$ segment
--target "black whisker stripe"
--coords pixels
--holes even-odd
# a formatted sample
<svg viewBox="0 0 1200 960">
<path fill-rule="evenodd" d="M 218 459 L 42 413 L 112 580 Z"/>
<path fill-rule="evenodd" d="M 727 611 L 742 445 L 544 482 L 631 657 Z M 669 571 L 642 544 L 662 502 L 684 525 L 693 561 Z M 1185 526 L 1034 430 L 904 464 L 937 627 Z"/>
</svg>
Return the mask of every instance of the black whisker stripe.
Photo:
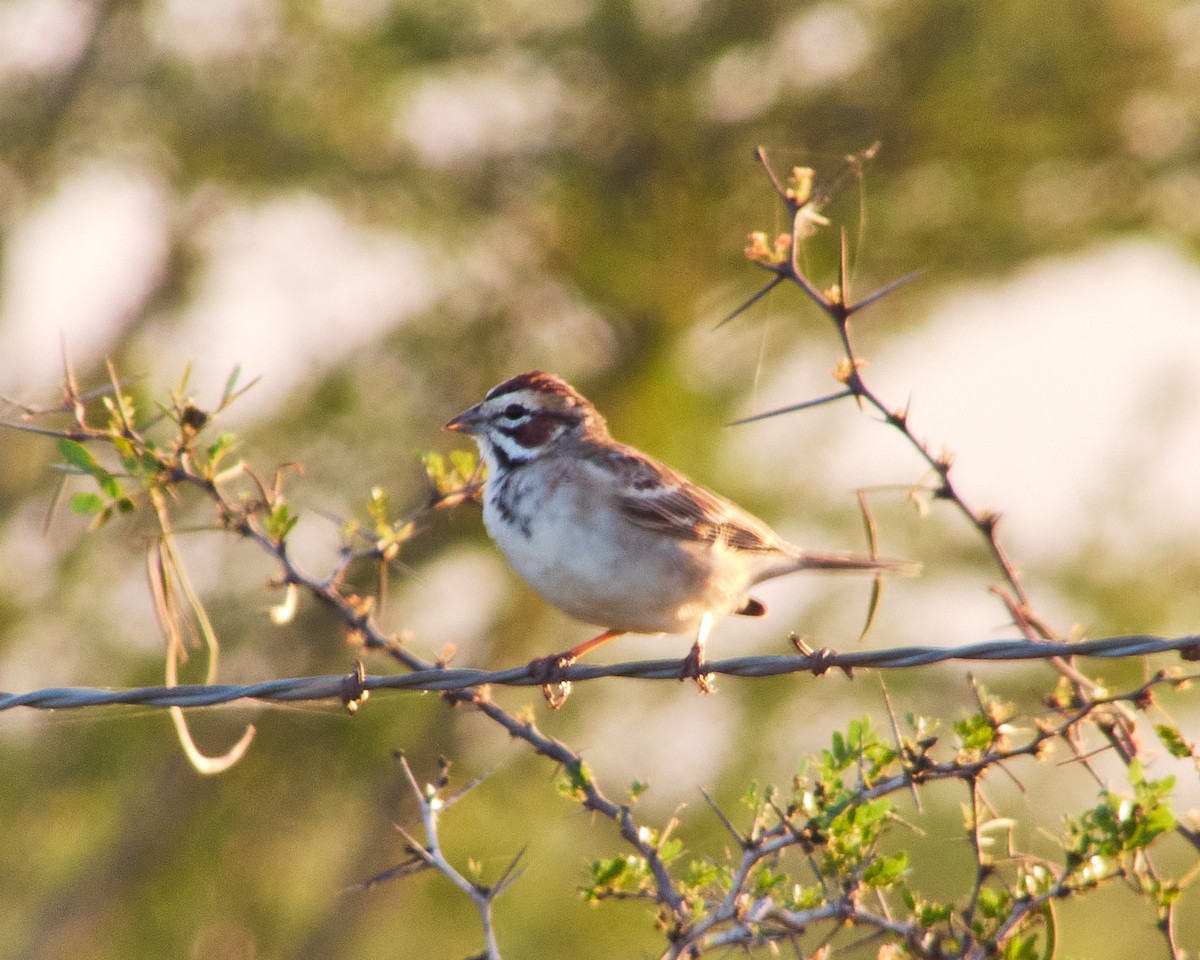
<svg viewBox="0 0 1200 960">
<path fill-rule="evenodd" d="M 501 444 L 494 442 L 490 444 L 491 452 L 496 461 L 497 465 L 504 470 L 510 470 L 517 466 L 524 464 L 528 460 L 515 460 L 504 448 Z M 497 432 L 505 432 L 506 436 L 510 435 L 506 432 L 497 427 Z"/>
<path fill-rule="evenodd" d="M 535 459 L 536 455 L 530 448 L 524 445 L 518 437 L 518 433 L 525 423 L 512 426 L 505 424 L 493 424 L 493 431 L 512 441 L 515 447 L 527 452 L 526 456 L 515 456 L 499 442 L 493 440 L 490 445 L 496 457 L 497 462 L 507 470 L 524 465 Z"/>
</svg>

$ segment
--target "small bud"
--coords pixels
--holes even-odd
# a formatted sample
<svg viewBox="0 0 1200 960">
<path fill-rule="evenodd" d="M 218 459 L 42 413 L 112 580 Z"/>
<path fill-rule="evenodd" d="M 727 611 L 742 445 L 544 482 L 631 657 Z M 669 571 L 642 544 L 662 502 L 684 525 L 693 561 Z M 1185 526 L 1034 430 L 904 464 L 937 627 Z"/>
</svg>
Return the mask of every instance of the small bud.
<svg viewBox="0 0 1200 960">
<path fill-rule="evenodd" d="M 857 358 L 852 362 L 847 358 L 843 357 L 838 363 L 832 372 L 833 378 L 844 385 L 849 385 L 852 379 L 855 379 L 858 371 L 864 369 L 869 366 L 869 361 L 862 358 Z"/>
<path fill-rule="evenodd" d="M 774 240 L 773 255 L 773 264 L 778 265 L 783 264 L 790 259 L 792 239 L 791 235 L 787 233 L 779 233 Z"/>
<path fill-rule="evenodd" d="M 764 231 L 756 231 L 749 234 L 747 238 L 747 245 L 744 252 L 746 257 L 755 262 L 771 267 L 776 267 L 787 262 L 791 253 L 791 235 L 787 233 L 780 233 L 772 241 Z"/>
<path fill-rule="evenodd" d="M 809 167 L 795 166 L 792 170 L 785 193 L 786 198 L 802 206 L 810 199 L 814 178 L 814 170 Z"/>
<path fill-rule="evenodd" d="M 744 252 L 747 259 L 761 263 L 771 263 L 772 255 L 766 233 L 761 231 L 753 231 L 747 237 L 747 245 Z"/>
<path fill-rule="evenodd" d="M 205 426 L 209 419 L 209 414 L 189 402 L 184 408 L 180 417 L 180 423 L 182 427 L 194 433 L 199 431 Z"/>
</svg>

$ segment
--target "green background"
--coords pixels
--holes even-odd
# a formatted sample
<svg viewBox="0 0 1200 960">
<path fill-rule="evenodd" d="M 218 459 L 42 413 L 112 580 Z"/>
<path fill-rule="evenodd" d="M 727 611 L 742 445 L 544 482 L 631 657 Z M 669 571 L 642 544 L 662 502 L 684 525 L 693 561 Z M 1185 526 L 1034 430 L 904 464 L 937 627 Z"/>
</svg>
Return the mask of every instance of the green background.
<svg viewBox="0 0 1200 960">
<path fill-rule="evenodd" d="M 915 269 L 927 272 L 864 317 L 866 356 L 918 331 L 949 290 L 997 289 L 1037 263 L 1132 239 L 1172 251 L 1194 270 L 1200 247 L 1200 14 L 1195 3 L 866 0 L 819 4 L 704 0 L 438 2 L 235 0 L 220 5 L 107 1 L 66 9 L 78 35 L 25 0 L 3 10 L 8 37 L 65 46 L 57 60 L 6 63 L 0 95 L 0 203 L 5 307 L 0 334 L 22 322 L 41 335 L 9 341 L 0 392 L 32 406 L 55 403 L 54 370 L 60 320 L 21 316 L 31 222 L 80 189 L 63 237 L 85 232 L 109 182 L 143 191 L 156 252 L 102 332 L 65 334 L 84 386 L 100 384 L 108 354 L 149 407 L 194 360 L 197 402 L 212 405 L 233 362 L 263 379 L 227 418 L 244 454 L 266 475 L 281 460 L 305 464 L 288 482 L 306 562 L 319 570 L 337 544 L 337 527 L 320 513 L 363 516 L 372 485 L 413 506 L 424 497 L 418 452 L 453 448 L 437 427 L 504 377 L 537 365 L 566 374 L 608 414 L 616 433 L 824 547 L 862 546 L 852 487 L 825 449 L 836 437 L 865 462 L 896 440 L 846 405 L 731 437 L 722 425 L 757 408 L 829 392 L 837 349 L 829 324 L 794 291 L 781 291 L 719 331 L 714 329 L 765 277 L 741 256 L 750 229 L 780 230 L 780 209 L 752 153 L 761 144 L 781 172 L 802 163 L 830 176 L 846 155 L 879 140 L 883 148 L 829 211 L 849 232 L 856 288 L 864 292 Z M 392 822 L 416 823 L 391 751 L 401 747 L 427 778 L 445 753 L 459 779 L 488 778 L 445 818 L 444 845 L 460 866 L 473 857 L 492 878 L 527 844 L 526 873 L 498 905 L 500 945 L 507 957 L 655 956 L 662 946 L 643 905 L 584 906 L 577 893 L 591 858 L 623 852 L 615 830 L 556 793 L 552 768 L 480 717 L 426 696 L 376 696 L 353 718 L 331 707 L 214 710 L 194 718 L 197 739 L 217 753 L 252 719 L 259 731 L 247 757 L 225 776 L 201 779 L 185 763 L 164 713 L 143 710 L 0 714 L 0 957 L 464 957 L 482 947 L 471 906 L 442 878 L 428 873 L 363 892 L 349 889 L 404 857 Z M 862 712 L 884 717 L 876 677 L 723 681 L 715 698 L 672 684 L 607 681 L 578 686 L 566 709 L 538 722 L 583 753 L 610 797 L 648 780 L 642 815 L 661 824 L 680 806 L 689 850 L 721 857 L 725 839 L 698 792 L 709 788 L 731 811 L 748 780 L 787 782 L 801 757 Z M 92 536 L 64 509 L 42 530 L 54 486 L 52 442 L 12 433 L 0 437 L 0 689 L 19 691 L 66 684 L 112 687 L 161 682 L 161 644 L 142 579 L 145 526 L 120 520 Z M 505 574 L 470 507 L 428 521 L 391 580 L 383 620 L 429 658 L 453 642 L 460 665 L 510 666 L 587 636 Z M 1087 477 L 1094 528 L 1040 531 L 1059 551 L 1021 564 L 1045 613 L 1064 630 L 1182 632 L 1197 622 L 1195 516 L 1137 542 L 1104 533 L 1138 491 L 1122 459 L 1108 475 Z M 889 589 L 870 646 L 958 637 L 958 643 L 1007 634 L 985 552 L 945 507 L 922 519 L 903 495 L 922 475 L 915 457 L 869 481 L 902 488 L 874 501 L 886 551 L 923 560 L 924 580 Z M 182 543 L 222 638 L 226 682 L 345 671 L 355 656 L 331 616 L 305 602 L 291 626 L 269 625 L 271 566 L 251 549 L 200 532 Z M 994 784 L 993 800 L 1022 823 L 1021 844 L 1052 856 L 1059 813 L 1092 805 L 1096 786 L 1076 768 L 1046 766 Z M 849 646 L 865 611 L 864 587 L 823 581 L 722 653 L 783 650 L 788 630 Z M 1152 935 L 1149 911 L 1116 887 L 1061 910 L 1070 956 L 1129 956 Z M 973 862 L 960 825 L 961 788 L 932 788 L 914 855 L 914 883 L 945 897 L 971 881 Z M 957 719 L 975 704 L 963 667 L 888 676 L 897 708 Z M 1053 680 L 1046 668 L 982 668 L 981 678 L 1032 711 Z M 683 655 L 687 641 L 632 638 L 597 659 Z M 312 305 L 294 327 L 254 297 L 289 287 Z M 88 271 L 64 247 L 38 267 L 65 289 Z M 1165 415 L 1140 422 L 1124 448 L 1150 462 Z M 1158 316 L 1132 316 L 1096 339 L 1155 338 Z M 805 252 L 818 284 L 833 280 L 834 246 L 824 236 Z M 1084 339 L 1062 363 L 1064 385 L 1090 362 Z M 1137 663 L 1104 668 L 1113 689 L 1141 680 Z M 1195 769 L 1182 764 L 1181 810 L 1197 802 Z M 496 692 L 512 710 L 535 699 L 529 691 Z M 788 385 L 797 357 L 816 374 Z M 183 502 L 179 525 L 206 519 Z M 1168 412 L 1197 397 L 1165 393 Z"/>
</svg>

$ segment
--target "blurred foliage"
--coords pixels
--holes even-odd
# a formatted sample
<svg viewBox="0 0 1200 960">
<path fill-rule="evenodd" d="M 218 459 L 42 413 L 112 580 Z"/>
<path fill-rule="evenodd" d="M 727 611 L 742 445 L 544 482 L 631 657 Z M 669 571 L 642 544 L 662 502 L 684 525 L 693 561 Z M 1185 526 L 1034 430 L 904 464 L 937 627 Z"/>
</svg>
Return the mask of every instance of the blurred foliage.
<svg viewBox="0 0 1200 960">
<path fill-rule="evenodd" d="M 452 2 L 241 0 L 209 5 L 176 0 L 12 0 L 3 12 L 8 51 L 0 60 L 0 255 L 26 220 L 90 164 L 109 164 L 151 182 L 165 199 L 166 262 L 103 345 L 121 369 L 150 371 L 127 391 L 145 411 L 180 372 L 158 367 L 158 346 L 183 334 L 217 255 L 212 225 L 227 214 L 314 195 L 357 228 L 413 239 L 425 254 L 437 294 L 345 354 L 337 321 L 327 324 L 329 362 L 300 377 L 281 362 L 292 332 L 272 329 L 258 355 L 238 359 L 289 392 L 238 430 L 257 463 L 303 462 L 270 522 L 309 547 L 316 574 L 349 523 L 405 540 L 404 563 L 421 572 L 478 527 L 463 515 L 392 529 L 389 521 L 427 495 L 416 452 L 433 446 L 436 425 L 519 367 L 558 367 L 610 413 L 619 435 L 699 474 L 712 459 L 710 436 L 755 371 L 760 343 L 750 334 L 696 374 L 688 338 L 714 325 L 762 279 L 741 257 L 747 232 L 785 227 L 750 153 L 760 143 L 781 171 L 799 162 L 826 172 L 876 139 L 884 148 L 832 213 L 852 228 L 855 280 L 863 291 L 915 268 L 934 267 L 939 281 L 1006 272 L 1045 252 L 1071 250 L 1117 232 L 1151 232 L 1200 253 L 1196 207 L 1200 16 L 1196 4 L 1141 0 L 834 2 L 651 0 Z M 445 753 L 466 776 L 495 774 L 454 811 L 443 840 L 457 864 L 474 857 L 493 878 L 527 842 L 526 872 L 499 903 L 500 943 L 511 957 L 641 955 L 662 944 L 640 903 L 586 907 L 580 895 L 640 879 L 613 859 L 617 836 L 553 789 L 547 764 L 474 716 L 423 697 L 377 698 L 353 720 L 335 709 L 258 710 L 250 757 L 220 778 L 199 779 L 184 763 L 165 717 L 148 711 L 54 718 L 1 715 L 0 957 L 463 957 L 480 949 L 475 915 L 443 878 L 427 874 L 362 892 L 345 892 L 403 856 L 392 822 L 413 823 L 415 808 L 388 756 L 405 746 L 419 772 Z M 145 515 L 125 516 L 138 464 L 99 464 L 83 451 L 6 432 L 0 439 L 0 689 L 159 682 L 163 646 L 144 583 Z M 650 780 L 638 809 L 665 823 L 677 798 L 663 781 L 708 788 L 722 810 L 734 809 L 751 780 L 787 782 L 805 754 L 825 748 L 863 707 L 829 677 L 821 685 L 731 684 L 716 699 L 609 685 L 576 692 L 568 711 L 544 719 L 549 734 L 582 747 L 603 784 Z M 179 539 L 224 644 L 222 680 L 345 671 L 356 653 L 329 611 L 303 604 L 289 625 L 269 624 L 271 563 L 200 532 Z M 1074 774 L 1060 810 L 1030 811 L 1022 848 L 1037 848 L 1041 828 L 1075 837 L 1077 857 L 1130 855 L 1162 822 L 1155 778 L 1133 779 L 1140 816 L 1121 818 L 1123 799 Z M 930 837 L 881 846 L 879 883 L 947 884 L 943 902 L 970 886 L 970 863 L 939 838 L 963 836 L 956 795 L 929 811 Z M 461 658 L 502 664 L 562 646 L 563 622 L 526 594 L 504 595 Z M 1131 892 L 1110 911 L 1059 919 L 1060 942 L 1076 953 L 1134 954 L 1155 920 Z M 993 732 L 960 674 L 896 677 L 892 693 L 916 713 L 959 718 L 964 743 Z M 1166 576 L 1146 587 L 1103 572 L 1064 587 L 1131 630 L 1171 599 Z M 75 487 L 45 533 L 50 464 L 62 460 L 96 484 Z M 988 680 L 1033 714 L 1046 674 L 1012 670 Z M 223 745 L 238 738 L 243 711 L 216 711 L 194 719 L 198 739 Z M 382 613 L 399 631 L 423 582 L 394 576 Z M 726 835 L 714 817 L 687 812 L 687 848 L 716 847 Z M 726 737 L 738 749 L 659 775 L 645 755 L 697 758 Z M 811 267 L 821 285 L 835 279 L 834 253 L 814 246 Z M 835 528 L 854 512 L 816 500 L 813 521 Z M 918 314 L 922 289 L 905 289 L 889 319 Z M 980 552 L 940 537 L 956 566 L 968 570 Z M 780 290 L 770 308 L 805 317 L 799 295 Z M 808 321 L 788 328 L 787 344 L 829 332 Z M 1174 754 L 1188 738 L 1166 721 L 1162 748 Z M 80 540 L 87 516 L 111 522 L 100 536 Z M 434 633 L 414 638 L 436 657 L 448 640 Z M 1129 663 L 1109 679 L 1135 685 L 1141 668 Z M 701 890 L 716 867 L 702 862 L 688 881 Z M 836 619 L 844 593 L 813 608 Z M 18 57 L 38 35 L 52 53 Z M 100 365 L 79 375 L 86 386 L 105 382 Z M 197 504 L 182 496 L 180 530 Z M 1194 909 L 1183 934 L 1200 941 Z M 436 459 L 446 477 L 466 464 Z"/>
</svg>

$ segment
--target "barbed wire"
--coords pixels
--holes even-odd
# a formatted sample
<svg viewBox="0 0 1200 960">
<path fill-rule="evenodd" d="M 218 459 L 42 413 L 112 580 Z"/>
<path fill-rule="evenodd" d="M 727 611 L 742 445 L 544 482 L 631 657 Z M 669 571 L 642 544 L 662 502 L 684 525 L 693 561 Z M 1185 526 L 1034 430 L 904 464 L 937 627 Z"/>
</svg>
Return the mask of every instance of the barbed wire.
<svg viewBox="0 0 1200 960">
<path fill-rule="evenodd" d="M 283 703 L 337 699 L 348 705 L 360 703 L 366 693 L 377 690 L 449 692 L 490 685 L 509 686 L 539 686 L 545 683 L 545 674 L 527 665 L 498 671 L 438 668 L 393 675 L 368 675 L 357 669 L 347 674 L 278 679 L 245 685 L 218 684 L 141 687 L 122 690 L 70 687 L 50 688 L 18 694 L 0 692 L 0 712 L 19 707 L 47 710 L 123 705 L 159 707 L 205 707 L 245 700 Z M 734 677 L 757 678 L 804 672 L 820 675 L 830 669 L 906 669 L 946 662 L 1004 662 L 1043 660 L 1059 657 L 1085 657 L 1113 659 L 1177 652 L 1186 660 L 1200 660 L 1200 634 L 1169 638 L 1145 635 L 1127 635 L 1068 643 L 1033 642 L 1021 639 L 978 642 L 956 647 L 909 646 L 873 651 L 838 652 L 826 649 L 792 655 L 761 655 L 706 662 L 707 673 Z M 554 681 L 583 682 L 612 677 L 654 680 L 680 679 L 681 660 L 661 659 L 602 665 L 576 664 L 560 669 Z"/>
</svg>

